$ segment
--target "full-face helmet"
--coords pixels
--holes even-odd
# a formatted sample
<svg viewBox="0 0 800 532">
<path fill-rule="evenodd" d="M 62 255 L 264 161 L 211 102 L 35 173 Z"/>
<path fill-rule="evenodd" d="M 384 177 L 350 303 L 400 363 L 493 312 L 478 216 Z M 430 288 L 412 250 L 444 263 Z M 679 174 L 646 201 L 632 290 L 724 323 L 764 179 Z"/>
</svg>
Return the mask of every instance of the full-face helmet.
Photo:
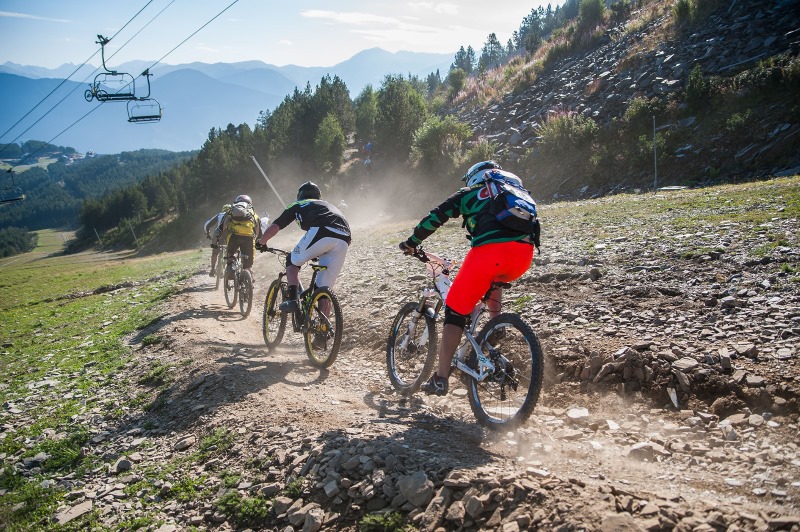
<svg viewBox="0 0 800 532">
<path fill-rule="evenodd" d="M 471 167 L 468 170 L 462 178 L 462 180 L 466 182 L 467 186 L 471 187 L 476 184 L 483 182 L 485 171 L 493 169 L 501 169 L 500 165 L 494 161 L 490 160 L 491 161 L 483 161 L 475 164 Z"/>
<path fill-rule="evenodd" d="M 297 195 L 297 201 L 308 199 L 321 199 L 321 192 L 319 186 L 312 182 L 309 181 L 304 183 L 299 187 Z"/>
<path fill-rule="evenodd" d="M 249 195 L 243 194 L 236 197 L 234 203 L 245 202 L 251 205 L 252 205 L 252 201 Z"/>
</svg>

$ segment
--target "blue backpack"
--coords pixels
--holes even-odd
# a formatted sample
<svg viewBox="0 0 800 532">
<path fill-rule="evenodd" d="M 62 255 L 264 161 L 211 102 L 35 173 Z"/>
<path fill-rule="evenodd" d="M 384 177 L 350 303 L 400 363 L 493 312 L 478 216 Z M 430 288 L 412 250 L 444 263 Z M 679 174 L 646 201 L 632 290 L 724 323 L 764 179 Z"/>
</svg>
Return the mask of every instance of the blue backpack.
<svg viewBox="0 0 800 532">
<path fill-rule="evenodd" d="M 485 176 L 492 198 L 490 210 L 502 225 L 512 230 L 530 235 L 535 246 L 539 248 L 540 225 L 538 220 L 536 203 L 531 197 L 529 192 L 522 185 L 520 178 L 510 172 L 495 169 L 487 172 Z"/>
</svg>

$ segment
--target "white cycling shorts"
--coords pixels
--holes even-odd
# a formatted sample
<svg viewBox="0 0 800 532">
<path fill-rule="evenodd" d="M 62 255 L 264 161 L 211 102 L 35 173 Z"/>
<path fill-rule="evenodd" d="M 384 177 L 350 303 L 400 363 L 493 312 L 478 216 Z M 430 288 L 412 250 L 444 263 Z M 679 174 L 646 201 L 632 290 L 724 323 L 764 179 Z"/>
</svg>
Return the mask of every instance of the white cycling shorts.
<svg viewBox="0 0 800 532">
<path fill-rule="evenodd" d="M 314 242 L 319 227 L 312 227 L 297 244 L 293 250 L 290 257 L 291 263 L 297 266 L 301 266 L 313 258 L 319 258 L 319 265 L 326 266 L 325 270 L 319 271 L 316 281 L 317 287 L 324 287 L 333 288 L 337 278 L 342 269 L 348 248 L 348 243 L 344 240 L 333 237 L 323 237 Z"/>
</svg>

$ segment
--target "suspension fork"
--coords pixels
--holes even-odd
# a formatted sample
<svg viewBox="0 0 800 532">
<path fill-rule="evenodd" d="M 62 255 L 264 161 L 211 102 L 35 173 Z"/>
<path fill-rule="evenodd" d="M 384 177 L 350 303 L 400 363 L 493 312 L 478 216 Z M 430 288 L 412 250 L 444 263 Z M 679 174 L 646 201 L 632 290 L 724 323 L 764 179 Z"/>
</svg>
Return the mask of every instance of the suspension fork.
<svg viewBox="0 0 800 532">
<path fill-rule="evenodd" d="M 427 302 L 429 298 L 427 295 L 423 294 L 416 308 L 412 313 L 407 329 L 398 348 L 402 350 L 406 349 L 411 338 L 413 338 L 416 327 L 420 319 L 425 312 Z"/>
</svg>

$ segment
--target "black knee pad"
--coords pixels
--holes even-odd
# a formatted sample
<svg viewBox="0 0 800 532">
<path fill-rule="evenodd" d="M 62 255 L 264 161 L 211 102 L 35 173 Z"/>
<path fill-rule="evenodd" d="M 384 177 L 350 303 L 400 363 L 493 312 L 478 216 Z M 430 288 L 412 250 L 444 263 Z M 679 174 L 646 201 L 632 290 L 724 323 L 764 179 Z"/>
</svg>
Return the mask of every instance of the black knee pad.
<svg viewBox="0 0 800 532">
<path fill-rule="evenodd" d="M 455 325 L 464 330 L 466 324 L 467 316 L 455 312 L 447 305 L 445 306 L 444 321 L 445 326 L 449 324 Z"/>
<path fill-rule="evenodd" d="M 291 254 L 287 254 L 286 257 L 285 263 L 287 267 L 292 266 L 298 267 L 300 266 L 294 265 L 291 261 Z"/>
</svg>

